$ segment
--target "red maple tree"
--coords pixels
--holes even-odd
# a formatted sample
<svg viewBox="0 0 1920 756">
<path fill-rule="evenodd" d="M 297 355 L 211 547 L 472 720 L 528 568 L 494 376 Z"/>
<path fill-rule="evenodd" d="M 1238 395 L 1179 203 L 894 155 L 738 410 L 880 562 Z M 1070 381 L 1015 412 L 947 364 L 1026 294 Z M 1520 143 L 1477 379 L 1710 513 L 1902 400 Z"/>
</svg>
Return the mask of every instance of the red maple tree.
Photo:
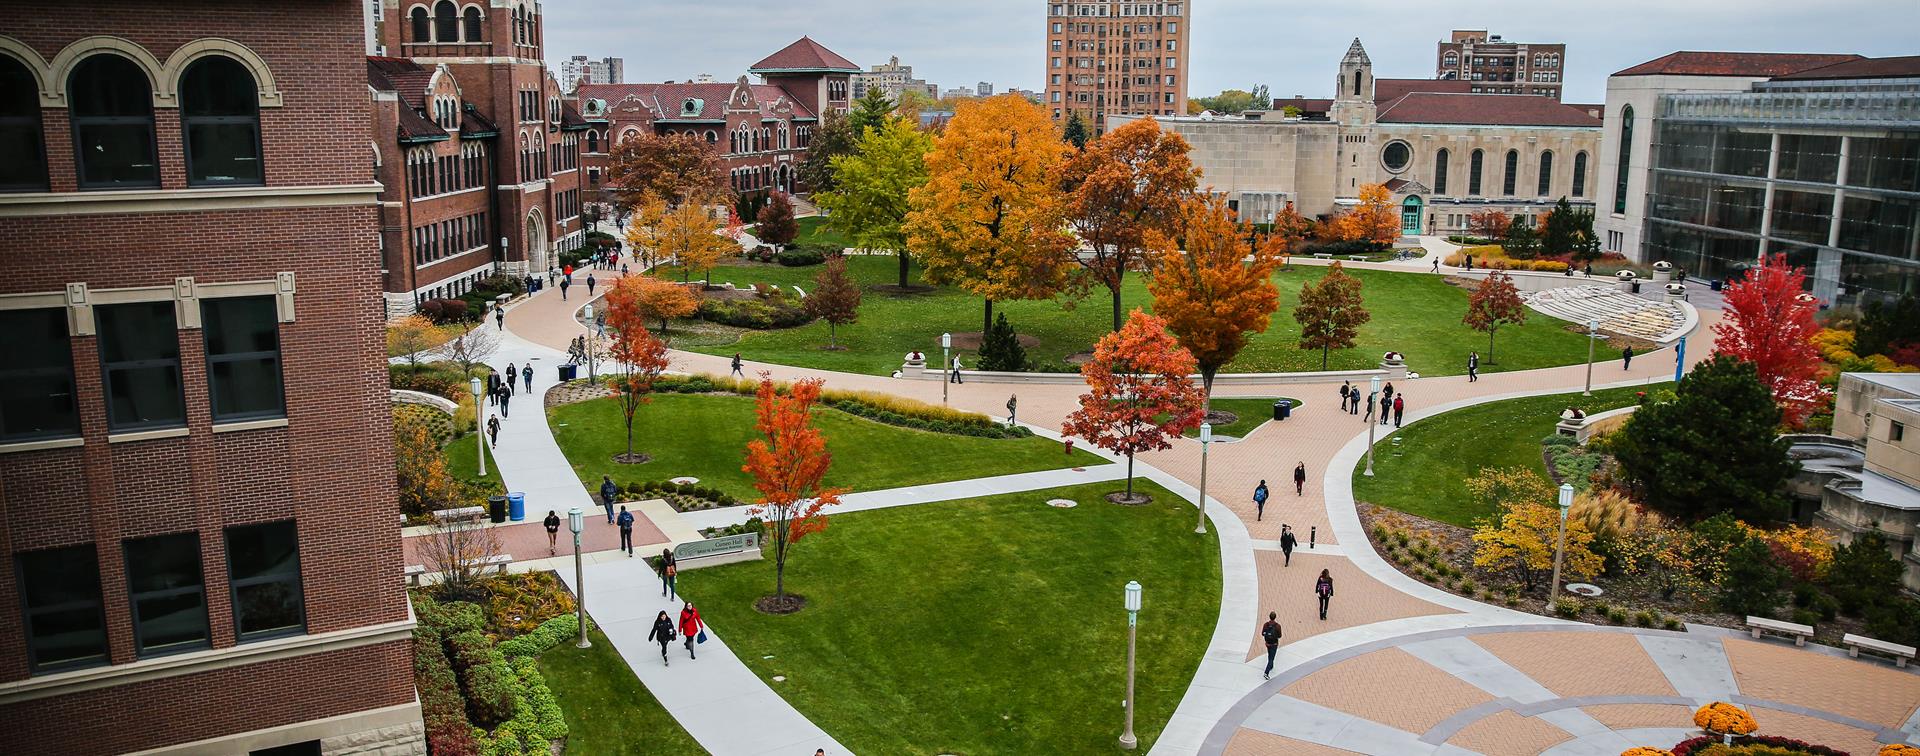
<svg viewBox="0 0 1920 756">
<path fill-rule="evenodd" d="M 1168 449 L 1172 438 L 1201 424 L 1204 416 L 1204 389 L 1190 379 L 1197 366 L 1196 359 L 1169 334 L 1164 320 L 1135 309 L 1122 328 L 1101 338 L 1091 359 L 1081 367 L 1090 390 L 1080 397 L 1080 407 L 1067 417 L 1061 429 L 1064 435 L 1078 436 L 1099 447 L 1128 457 L 1126 500 L 1133 501 L 1133 460 L 1137 452 Z"/>
<path fill-rule="evenodd" d="M 638 408 L 648 402 L 655 383 L 670 361 L 666 345 L 645 328 L 645 319 L 649 313 L 642 295 L 648 283 L 646 276 L 621 277 L 606 293 L 608 326 L 613 332 L 607 354 L 618 366 L 614 387 L 623 412 L 626 428 L 626 452 L 615 459 L 623 463 L 643 463 L 647 458 L 633 452 L 633 425 Z"/>
<path fill-rule="evenodd" d="M 1829 392 L 1818 383 L 1822 359 L 1811 338 L 1820 330 L 1814 319 L 1819 302 L 1805 292 L 1805 274 L 1801 268 L 1788 264 L 1784 254 L 1774 254 L 1727 287 L 1724 294 L 1725 317 L 1714 326 L 1716 355 L 1724 354 L 1753 364 L 1763 384 L 1767 386 L 1782 409 L 1784 423 L 1797 428 L 1826 398 Z"/>
<path fill-rule="evenodd" d="M 1527 310 L 1512 279 L 1504 273 L 1495 271 L 1488 274 L 1470 295 L 1467 312 L 1462 321 L 1472 329 L 1485 332 L 1489 334 L 1488 364 L 1496 364 L 1494 348 L 1494 338 L 1499 327 L 1508 324 L 1518 325 L 1524 323 Z"/>
<path fill-rule="evenodd" d="M 758 518 L 773 543 L 776 568 L 776 591 L 767 610 L 786 613 L 799 607 L 791 605 L 784 591 L 784 569 L 793 545 L 806 536 L 825 529 L 828 523 L 823 508 L 838 503 L 845 488 L 821 488 L 821 482 L 833 461 L 823 433 L 812 424 L 812 409 L 820 397 L 822 380 L 810 379 L 794 383 L 783 395 L 768 375 L 762 372 L 756 399 L 756 428 L 765 438 L 752 440 L 746 446 L 746 462 L 741 469 L 753 477 L 755 489 L 761 494 L 757 504 L 748 511 L 749 517 Z"/>
</svg>

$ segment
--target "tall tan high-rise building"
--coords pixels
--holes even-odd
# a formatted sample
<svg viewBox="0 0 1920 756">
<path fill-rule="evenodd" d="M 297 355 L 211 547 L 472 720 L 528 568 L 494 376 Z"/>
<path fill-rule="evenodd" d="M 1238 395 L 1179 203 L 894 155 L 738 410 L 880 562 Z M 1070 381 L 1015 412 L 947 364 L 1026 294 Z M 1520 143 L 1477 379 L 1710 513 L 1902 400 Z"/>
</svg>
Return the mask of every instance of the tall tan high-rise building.
<svg viewBox="0 0 1920 756">
<path fill-rule="evenodd" d="M 1057 121 L 1078 112 L 1095 134 L 1103 132 L 1108 114 L 1183 115 L 1186 109 L 1190 2 L 1057 2 L 1048 3 L 1045 104 Z"/>
</svg>

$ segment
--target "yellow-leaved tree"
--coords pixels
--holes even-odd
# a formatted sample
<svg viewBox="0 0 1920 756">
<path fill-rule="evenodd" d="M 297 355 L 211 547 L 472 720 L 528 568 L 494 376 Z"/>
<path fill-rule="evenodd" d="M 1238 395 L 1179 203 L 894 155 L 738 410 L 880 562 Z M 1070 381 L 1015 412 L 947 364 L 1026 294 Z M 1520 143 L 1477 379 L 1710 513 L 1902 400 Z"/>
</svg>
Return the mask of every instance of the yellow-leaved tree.
<svg viewBox="0 0 1920 756">
<path fill-rule="evenodd" d="M 1400 215 L 1392 202 L 1390 191 L 1382 184 L 1370 184 L 1360 188 L 1358 196 L 1359 205 L 1334 219 L 1330 229 L 1339 240 L 1368 242 L 1383 248 L 1398 239 L 1402 231 Z"/>
<path fill-rule="evenodd" d="M 1067 150 L 1043 108 L 1013 94 L 962 102 L 927 156 L 928 179 L 910 192 L 905 230 L 909 248 L 923 261 L 929 281 L 954 285 L 985 299 L 982 334 L 991 328 L 993 304 L 997 301 L 1049 298 L 1059 291 L 1064 281 L 1070 239 L 1064 232 L 1064 199 L 1057 184 Z"/>
<path fill-rule="evenodd" d="M 1556 507 L 1524 500 L 1502 502 L 1502 513 L 1498 520 L 1483 521 L 1476 529 L 1473 539 L 1476 545 L 1474 564 L 1484 569 L 1508 572 L 1527 589 L 1533 589 L 1552 569 L 1559 531 L 1560 516 Z M 1567 523 L 1563 573 L 1569 580 L 1582 580 L 1599 573 L 1603 567 L 1603 558 L 1589 549 L 1595 536 L 1582 521 L 1569 519 Z"/>
</svg>

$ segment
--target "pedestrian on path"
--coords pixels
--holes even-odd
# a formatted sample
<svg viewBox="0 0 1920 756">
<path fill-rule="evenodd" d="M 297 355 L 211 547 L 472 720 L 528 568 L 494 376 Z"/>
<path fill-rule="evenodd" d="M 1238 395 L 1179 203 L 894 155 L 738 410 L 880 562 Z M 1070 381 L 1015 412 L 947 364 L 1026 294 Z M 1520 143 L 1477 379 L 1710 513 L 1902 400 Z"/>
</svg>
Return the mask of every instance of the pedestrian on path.
<svg viewBox="0 0 1920 756">
<path fill-rule="evenodd" d="M 1470 353 L 1467 363 L 1467 371 L 1470 383 L 1477 381 L 1477 371 L 1479 363 L 1479 359 L 1476 351 Z"/>
<path fill-rule="evenodd" d="M 631 559 L 633 555 L 632 536 L 634 524 L 634 517 L 623 504 L 616 520 L 619 527 L 620 537 L 620 548 L 626 552 Z"/>
<path fill-rule="evenodd" d="M 494 309 L 494 319 L 496 320 L 497 330 L 504 330 L 504 306 L 500 305 L 496 305 Z"/>
<path fill-rule="evenodd" d="M 624 277 L 629 274 L 629 268 L 628 263 L 621 263 L 619 268 L 621 276 Z"/>
<path fill-rule="evenodd" d="M 586 284 L 589 291 L 589 296 L 592 297 L 596 284 L 596 279 L 593 274 L 589 273 L 586 279 Z"/>
<path fill-rule="evenodd" d="M 1351 402 L 1348 408 L 1349 414 L 1358 414 L 1360 403 L 1359 389 L 1355 387 L 1350 390 L 1351 398 Z"/>
<path fill-rule="evenodd" d="M 956 354 L 952 357 L 951 372 L 951 382 L 955 384 L 963 384 L 961 373 L 962 367 L 960 356 Z"/>
<path fill-rule="evenodd" d="M 487 430 L 490 442 L 490 446 L 497 448 L 497 437 L 500 426 L 498 415 L 489 415 L 487 426 Z"/>
<path fill-rule="evenodd" d="M 1628 346 L 1623 347 L 1622 353 L 1623 361 L 1623 370 L 1630 370 L 1630 363 L 1634 354 L 1632 348 L 1629 344 Z"/>
<path fill-rule="evenodd" d="M 731 371 L 730 375 L 744 377 L 742 358 L 740 353 L 736 352 L 733 356 L 731 362 Z"/>
<path fill-rule="evenodd" d="M 694 652 L 694 647 L 697 641 L 702 639 L 703 634 L 703 621 L 698 611 L 691 602 L 686 602 L 680 614 L 679 621 L 679 632 L 684 638 L 685 645 L 689 653 L 690 659 L 697 658 Z"/>
<path fill-rule="evenodd" d="M 1280 639 L 1283 633 L 1281 626 L 1277 621 L 1277 613 L 1269 611 L 1268 619 L 1261 629 L 1260 633 L 1266 645 L 1267 651 L 1267 663 L 1263 675 L 1263 680 L 1270 679 L 1270 674 L 1274 666 Z"/>
<path fill-rule="evenodd" d="M 1401 428 L 1405 405 L 1404 394 L 1395 397 L 1393 407 L 1393 424 L 1396 429 Z"/>
<path fill-rule="evenodd" d="M 561 522 L 555 510 L 550 510 L 549 513 L 543 521 L 543 525 L 548 536 L 550 556 L 555 555 L 557 548 L 557 535 Z"/>
<path fill-rule="evenodd" d="M 663 664 L 670 666 L 670 662 L 667 655 L 667 647 L 675 638 L 674 625 L 666 610 L 661 610 L 658 614 L 647 639 L 659 642 Z"/>
<path fill-rule="evenodd" d="M 1297 544 L 1297 538 L 1289 526 L 1283 523 L 1280 545 L 1283 553 L 1283 566 L 1290 566 L 1290 560 L 1291 554 Z"/>
<path fill-rule="evenodd" d="M 677 599 L 676 583 L 677 579 L 677 560 L 673 554 L 671 548 L 663 548 L 661 563 L 662 596 L 673 600 Z"/>
<path fill-rule="evenodd" d="M 1017 412 L 1017 395 L 1010 394 L 1009 399 L 1005 405 L 1009 413 L 1008 427 L 1012 427 L 1016 424 Z"/>
<path fill-rule="evenodd" d="M 1370 392 L 1367 397 L 1366 404 L 1366 413 L 1362 422 L 1371 423 L 1374 418 L 1378 392 Z"/>
<path fill-rule="evenodd" d="M 1440 260 L 1438 256 L 1435 256 L 1432 261 L 1432 273 L 1439 273 L 1439 268 Z"/>
<path fill-rule="evenodd" d="M 530 362 L 522 366 L 522 375 L 526 391 L 531 393 L 533 380 L 533 369 Z"/>
<path fill-rule="evenodd" d="M 609 475 L 603 475 L 603 482 L 598 491 L 607 514 L 607 522 L 612 525 L 615 521 L 614 506 L 615 500 L 618 494 L 618 487 L 611 480 Z"/>
<path fill-rule="evenodd" d="M 567 301 L 567 295 L 571 280 L 570 275 L 567 277 L 561 278 L 559 284 L 560 291 L 562 295 L 563 301 Z"/>
<path fill-rule="evenodd" d="M 553 286 L 558 276 L 558 267 L 550 267 L 547 273 L 547 286 Z"/>
<path fill-rule="evenodd" d="M 510 387 L 510 384 L 502 383 L 499 389 L 497 401 L 500 411 L 501 417 L 510 418 L 509 405 L 510 399 L 513 393 Z"/>
<path fill-rule="evenodd" d="M 570 281 L 574 270 L 573 265 L 569 264 L 562 267 L 563 281 Z"/>
<path fill-rule="evenodd" d="M 1256 521 L 1258 521 L 1263 517 L 1264 505 L 1269 497 L 1269 490 L 1264 480 L 1261 480 L 1253 493 L 1253 499 L 1256 504 Z"/>
<path fill-rule="evenodd" d="M 1347 412 L 1350 400 L 1353 398 L 1353 389 L 1349 380 L 1342 385 L 1339 391 L 1341 399 L 1341 412 Z"/>
<path fill-rule="evenodd" d="M 1304 461 L 1300 461 L 1297 465 L 1293 473 L 1293 479 L 1296 485 L 1296 496 L 1303 496 L 1304 486 L 1307 476 Z"/>
<path fill-rule="evenodd" d="M 1319 617 L 1323 622 L 1326 618 L 1330 598 L 1334 593 L 1334 585 L 1328 569 L 1323 569 L 1317 579 L 1315 587 L 1315 593 L 1318 599 Z"/>
<path fill-rule="evenodd" d="M 515 364 L 510 362 L 506 367 L 503 380 L 510 388 L 518 376 L 518 372 Z"/>
<path fill-rule="evenodd" d="M 498 374 L 490 369 L 486 379 L 486 400 L 489 407 L 493 404 L 497 395 L 500 378 Z"/>
</svg>

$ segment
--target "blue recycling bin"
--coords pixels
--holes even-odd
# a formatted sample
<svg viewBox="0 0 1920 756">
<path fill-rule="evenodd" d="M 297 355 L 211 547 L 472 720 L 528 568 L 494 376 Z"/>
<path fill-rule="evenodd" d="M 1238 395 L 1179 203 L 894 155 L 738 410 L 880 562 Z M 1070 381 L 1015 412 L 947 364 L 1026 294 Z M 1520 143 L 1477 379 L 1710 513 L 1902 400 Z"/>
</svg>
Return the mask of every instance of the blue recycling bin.
<svg viewBox="0 0 1920 756">
<path fill-rule="evenodd" d="M 507 496 L 508 501 L 509 517 L 513 521 L 524 521 L 526 518 L 525 507 L 525 496 L 523 492 L 509 492 Z"/>
</svg>

